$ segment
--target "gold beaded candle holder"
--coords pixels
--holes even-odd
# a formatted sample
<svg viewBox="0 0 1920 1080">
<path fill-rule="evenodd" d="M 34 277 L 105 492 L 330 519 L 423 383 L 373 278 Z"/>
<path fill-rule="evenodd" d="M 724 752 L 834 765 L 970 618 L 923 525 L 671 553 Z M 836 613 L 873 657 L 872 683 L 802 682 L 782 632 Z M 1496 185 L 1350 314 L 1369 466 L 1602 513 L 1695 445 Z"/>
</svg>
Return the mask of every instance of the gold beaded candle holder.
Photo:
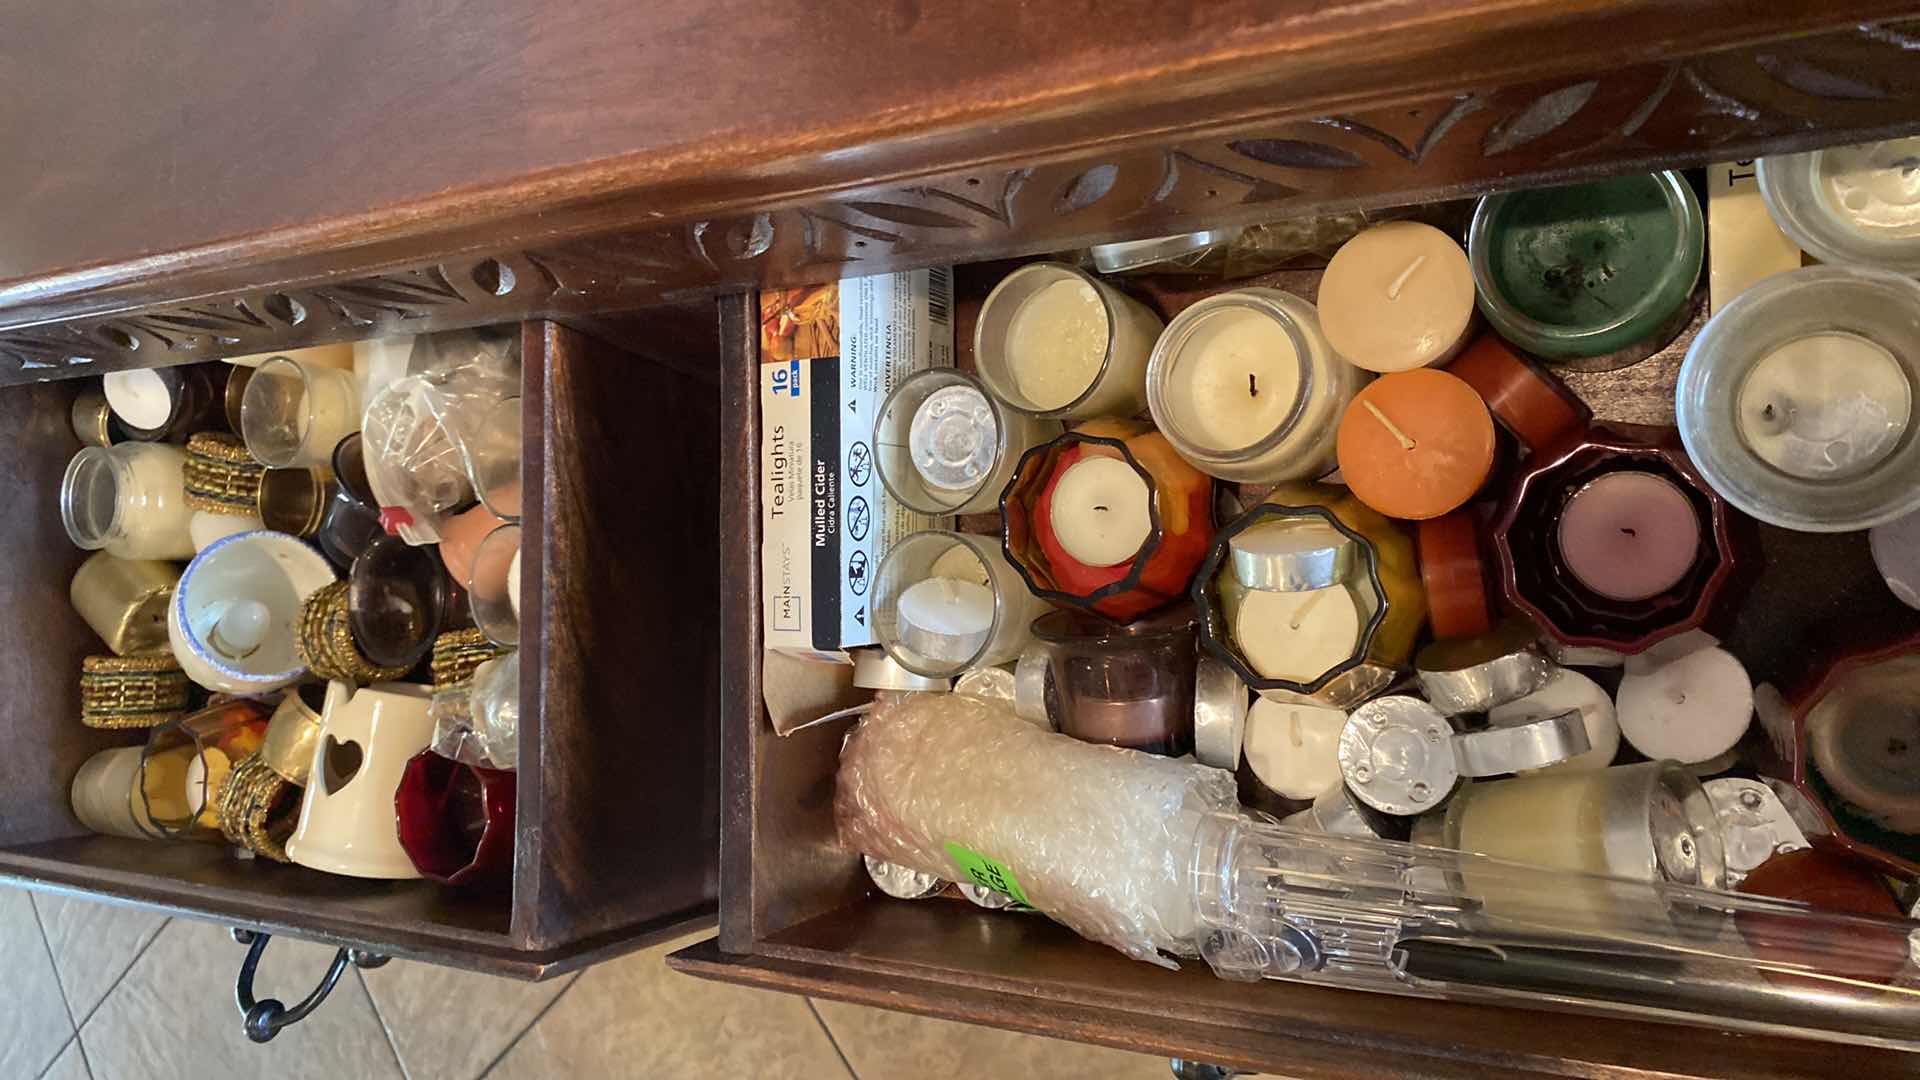
<svg viewBox="0 0 1920 1080">
<path fill-rule="evenodd" d="M 467 682 L 482 663 L 513 651 L 514 650 L 493 644 L 481 630 L 471 628 L 443 633 L 435 641 L 431 663 L 435 689 L 446 689 Z"/>
<path fill-rule="evenodd" d="M 113 656 L 90 656 L 83 659 L 80 680 L 81 724 L 98 729 L 141 729 L 161 726 L 182 718 L 189 704 L 190 683 L 178 664 L 170 654 L 127 657 Z"/>
<path fill-rule="evenodd" d="M 239 437 L 220 432 L 202 432 L 189 437 L 183 471 L 187 504 L 195 510 L 224 515 L 249 516 L 256 513 L 263 466 L 252 457 Z"/>
<path fill-rule="evenodd" d="M 409 669 L 379 666 L 365 656 L 353 638 L 348 609 L 348 582 L 334 582 L 314 591 L 303 603 L 299 619 L 298 654 L 313 675 L 365 685 L 397 679 Z"/>
<path fill-rule="evenodd" d="M 284 843 L 295 831 L 300 803 L 300 789 L 276 773 L 257 752 L 235 764 L 225 780 L 217 797 L 216 812 L 222 834 L 230 843 L 276 862 L 289 863 Z"/>
</svg>

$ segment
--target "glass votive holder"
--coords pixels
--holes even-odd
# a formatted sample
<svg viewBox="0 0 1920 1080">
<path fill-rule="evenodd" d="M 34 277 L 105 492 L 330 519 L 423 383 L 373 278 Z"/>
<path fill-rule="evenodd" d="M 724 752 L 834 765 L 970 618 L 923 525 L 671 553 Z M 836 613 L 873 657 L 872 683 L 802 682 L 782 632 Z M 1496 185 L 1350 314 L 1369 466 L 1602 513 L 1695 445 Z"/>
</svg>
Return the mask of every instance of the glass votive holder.
<svg viewBox="0 0 1920 1080">
<path fill-rule="evenodd" d="M 146 805 L 141 793 L 141 765 L 144 752 L 143 747 L 125 747 L 99 751 L 82 764 L 70 787 L 70 805 L 75 816 L 87 829 L 100 834 L 138 840 L 157 839 L 163 835 L 146 816 Z"/>
<path fill-rule="evenodd" d="M 187 503 L 184 472 L 187 457 L 178 446 L 148 443 L 123 443 L 108 447 L 84 447 L 72 458 L 63 477 L 60 495 L 61 518 L 71 540 L 84 550 L 103 550 L 122 559 L 185 560 L 194 555 L 191 521 L 193 510 Z"/>
<path fill-rule="evenodd" d="M 1137 415 L 1146 405 L 1145 379 L 1148 357 L 1164 324 L 1148 306 L 1094 277 L 1063 263 L 1039 262 L 1020 267 L 1001 280 L 985 299 L 975 326 L 975 359 L 983 383 L 995 396 L 1016 410 L 1047 418 L 1070 419 Z"/>
<path fill-rule="evenodd" d="M 1800 532 L 1860 531 L 1920 509 L 1920 439 L 1912 436 L 1913 403 L 1920 380 L 1920 323 L 1911 314 L 1920 304 L 1920 282 L 1893 272 L 1851 267 L 1807 267 L 1767 278 L 1738 295 L 1706 324 L 1687 352 L 1675 396 L 1679 434 L 1696 466 L 1714 490 L 1752 517 Z"/>
<path fill-rule="evenodd" d="M 219 789 L 235 763 L 259 750 L 263 745 L 270 715 L 266 705 L 245 699 L 236 699 L 209 708 L 164 727 L 154 729 L 141 755 L 139 788 L 140 818 L 163 837 L 217 839 L 221 836 L 216 803 Z"/>
<path fill-rule="evenodd" d="M 167 647 L 167 609 L 181 572 L 169 563 L 153 560 L 127 560 L 100 551 L 83 562 L 70 583 L 69 596 L 74 608 L 114 654 L 125 656 L 162 651 Z"/>
<path fill-rule="evenodd" d="M 523 434 L 520 396 L 510 396 L 491 401 L 478 400 L 468 403 L 454 427 L 476 498 L 501 520 L 518 522 L 522 508 L 522 464 Z"/>
<path fill-rule="evenodd" d="M 1242 482 L 1272 482 L 1314 478 L 1333 469 L 1337 422 L 1367 375 L 1335 353 L 1322 332 L 1314 304 L 1277 289 L 1245 288 L 1204 298 L 1175 316 L 1154 346 L 1147 370 L 1147 399 L 1155 424 L 1181 456 L 1209 475 Z"/>
<path fill-rule="evenodd" d="M 1908 137 L 1763 158 L 1755 162 L 1757 184 L 1771 217 L 1785 235 L 1823 263 L 1874 267 L 1910 275 L 1920 274 L 1920 185 L 1915 185 L 1913 163 L 1920 154 L 1920 137 Z"/>
<path fill-rule="evenodd" d="M 385 535 L 380 516 L 380 507 L 365 472 L 362 435 L 356 432 L 342 438 L 330 457 L 335 486 L 314 537 L 318 546 L 337 567 L 346 568 L 378 537 Z"/>
<path fill-rule="evenodd" d="M 1532 189 L 1487 196 L 1475 207 L 1468 245 L 1480 311 L 1502 338 L 1527 351 L 1552 360 L 1580 361 L 1583 368 L 1602 370 L 1639 361 L 1671 341 L 1684 327 L 1692 311 L 1692 293 L 1704 259 L 1704 215 L 1686 179 L 1675 171 L 1621 177 L 1572 186 Z"/>
<path fill-rule="evenodd" d="M 1029 449 L 1060 434 L 1060 424 L 1005 407 L 973 375 L 951 368 L 934 368 L 913 373 L 896 386 L 881 405 L 873 440 L 876 468 L 887 492 L 910 510 L 936 515 L 992 512 L 1016 464 Z"/>
<path fill-rule="evenodd" d="M 1500 589 L 1506 602 L 1563 645 L 1637 654 L 1661 640 L 1708 623 L 1734 600 L 1748 582 L 1743 563 L 1755 544 L 1751 526 L 1702 480 L 1671 429 L 1597 423 L 1570 438 L 1531 455 L 1502 504 L 1490 532 Z"/>
<path fill-rule="evenodd" d="M 1410 662 L 1427 610 L 1411 539 L 1396 524 L 1363 505 L 1344 489 L 1326 485 L 1292 484 L 1283 486 L 1218 533 L 1192 584 L 1192 599 L 1201 617 L 1201 643 L 1256 691 L 1286 701 L 1305 700 L 1344 709 L 1362 702 L 1393 683 Z M 1282 574 L 1275 565 L 1290 560 L 1316 562 L 1326 567 L 1321 574 Z M 1343 555 L 1331 555 L 1334 545 L 1325 541 L 1296 542 L 1297 537 L 1336 537 Z"/>
<path fill-rule="evenodd" d="M 1171 756 L 1191 753 L 1194 747 L 1194 707 L 1197 655 L 1192 611 L 1178 609 L 1121 626 L 1071 610 L 1052 611 L 1033 622 L 1032 633 L 1047 657 L 1045 692 L 1047 711 L 1061 733 L 1086 741 Z"/>
<path fill-rule="evenodd" d="M 429 549 L 412 546 L 395 537 L 381 537 L 355 559 L 348 576 L 348 621 L 354 642 L 363 656 L 378 667 L 409 669 L 427 655 L 441 629 L 450 587 L 439 559 Z"/>
<path fill-rule="evenodd" d="M 443 885 L 472 887 L 499 886 L 509 881 L 512 869 L 516 808 L 516 775 L 513 771 L 487 768 L 452 760 L 428 748 L 407 761 L 394 796 L 399 843 L 422 876 Z"/>
<path fill-rule="evenodd" d="M 225 427 L 224 393 L 230 366 L 216 362 L 154 369 L 136 369 L 109 373 L 103 377 L 103 393 L 125 437 L 136 441 L 159 442 L 185 442 L 192 434 Z"/>
<path fill-rule="evenodd" d="M 496 645 L 517 647 L 519 636 L 518 592 L 522 526 L 514 524 L 504 524 L 490 532 L 475 549 L 471 563 L 472 568 L 466 587 L 474 624 Z"/>
<path fill-rule="evenodd" d="M 279 467 L 326 464 L 340 440 L 360 427 L 361 412 L 358 388 L 352 372 L 309 364 L 278 355 L 261 364 L 248 381 L 241 404 L 242 435 L 251 454 L 266 466 Z"/>
<path fill-rule="evenodd" d="M 935 678 L 948 678 L 974 667 L 996 665 L 1015 659 L 1031 639 L 1031 623 L 1050 608 L 1043 600 L 1033 595 L 991 537 L 928 529 L 905 536 L 883 559 L 873 589 L 871 612 L 876 638 L 898 664 L 917 674 Z"/>
<path fill-rule="evenodd" d="M 257 516 L 265 528 L 305 538 L 317 535 L 335 494 L 337 483 L 328 469 L 319 465 L 301 468 L 267 469 L 261 474 L 255 504 Z"/>
</svg>

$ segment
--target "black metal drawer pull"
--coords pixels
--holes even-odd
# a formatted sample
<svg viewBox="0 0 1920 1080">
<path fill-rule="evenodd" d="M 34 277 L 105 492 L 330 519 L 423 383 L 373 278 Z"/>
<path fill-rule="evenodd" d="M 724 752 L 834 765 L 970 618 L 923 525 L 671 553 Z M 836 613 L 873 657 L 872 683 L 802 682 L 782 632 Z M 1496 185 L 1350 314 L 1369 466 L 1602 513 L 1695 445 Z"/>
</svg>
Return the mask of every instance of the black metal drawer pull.
<svg viewBox="0 0 1920 1080">
<path fill-rule="evenodd" d="M 305 998 L 290 1008 L 277 999 L 254 1000 L 253 985 L 257 968 L 272 935 L 234 927 L 232 934 L 235 941 L 250 947 L 237 977 L 236 1000 L 248 1038 L 257 1043 L 267 1043 L 284 1028 L 302 1020 L 324 1001 L 350 964 L 363 969 L 377 968 L 389 962 L 386 956 L 344 947 L 339 948 L 320 984 Z"/>
</svg>

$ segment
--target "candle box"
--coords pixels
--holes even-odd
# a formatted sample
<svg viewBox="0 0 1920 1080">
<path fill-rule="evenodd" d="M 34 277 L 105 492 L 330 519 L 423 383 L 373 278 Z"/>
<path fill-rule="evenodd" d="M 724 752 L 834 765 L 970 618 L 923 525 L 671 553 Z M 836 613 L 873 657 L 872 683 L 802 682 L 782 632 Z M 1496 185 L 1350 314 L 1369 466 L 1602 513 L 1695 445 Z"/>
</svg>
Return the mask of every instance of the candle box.
<svg viewBox="0 0 1920 1080">
<path fill-rule="evenodd" d="M 846 661 L 845 649 L 876 643 L 868 611 L 869 589 L 885 556 L 897 539 L 920 529 L 939 527 L 943 519 L 906 510 L 887 494 L 875 468 L 871 442 L 880 404 L 896 384 L 915 371 L 953 364 L 951 271 L 940 268 L 847 279 L 833 284 L 763 292 L 760 296 L 761 473 L 763 609 L 766 646 L 793 654 Z"/>
</svg>

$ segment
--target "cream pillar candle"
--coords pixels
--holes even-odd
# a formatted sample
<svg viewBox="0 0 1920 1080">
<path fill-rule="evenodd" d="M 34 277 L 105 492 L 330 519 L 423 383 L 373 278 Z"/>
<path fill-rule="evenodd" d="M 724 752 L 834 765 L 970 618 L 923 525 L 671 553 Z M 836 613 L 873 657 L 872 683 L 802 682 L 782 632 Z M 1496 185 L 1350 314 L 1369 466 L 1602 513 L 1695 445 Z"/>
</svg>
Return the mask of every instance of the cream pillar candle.
<svg viewBox="0 0 1920 1080">
<path fill-rule="evenodd" d="M 1050 522 L 1056 538 L 1069 556 L 1090 568 L 1118 565 L 1130 561 L 1151 536 L 1151 494 L 1144 479 L 1131 465 L 1115 457 L 1086 457 L 1063 470 L 1051 493 Z"/>
<path fill-rule="evenodd" d="M 1368 228 L 1344 244 L 1329 262 L 1317 296 L 1321 325 L 1334 349 L 1351 363 L 1375 372 L 1397 372 L 1446 362 L 1464 343 L 1474 308 L 1475 292 L 1468 255 L 1454 239 L 1431 225 L 1399 220 Z"/>
<path fill-rule="evenodd" d="M 1487 715 L 1494 726 L 1516 726 L 1576 709 L 1582 718 L 1590 745 L 1587 752 L 1561 763 L 1525 773 L 1593 770 L 1608 767 L 1616 755 L 1621 738 L 1614 703 L 1596 682 L 1577 672 L 1560 668 L 1543 687 L 1524 697 L 1492 708 Z"/>
<path fill-rule="evenodd" d="M 1263 678 L 1310 682 L 1355 654 L 1360 634 L 1359 608 L 1351 592 L 1343 584 L 1332 587 L 1299 592 L 1248 591 L 1240 604 L 1233 628 L 1234 641 L 1250 667 Z"/>
<path fill-rule="evenodd" d="M 1246 760 L 1260 782 L 1279 795 L 1291 799 L 1312 800 L 1343 783 L 1337 745 L 1348 716 L 1343 711 L 1319 706 L 1286 704 L 1262 697 L 1256 698 L 1247 715 L 1243 747 Z"/>
<path fill-rule="evenodd" d="M 1737 426 L 1755 454 L 1784 473 L 1802 479 L 1843 479 L 1862 473 L 1888 457 L 1906 431 L 1911 417 L 1912 389 L 1900 364 L 1887 348 L 1858 334 L 1830 331 L 1812 334 L 1784 344 L 1760 360 L 1740 387 Z"/>
<path fill-rule="evenodd" d="M 990 587 L 969 581 L 935 577 L 918 582 L 901 593 L 897 604 L 900 640 L 904 645 L 927 658 L 945 663 L 965 663 L 979 653 L 991 635 L 994 618 L 994 598 Z"/>
<path fill-rule="evenodd" d="M 1754 712 L 1754 696 L 1751 680 L 1740 661 L 1722 648 L 1704 648 L 1647 673 L 1624 675 L 1615 701 L 1622 736 L 1638 751 L 1652 760 L 1671 760 L 1686 764 L 1707 761 L 1732 749 L 1745 732 Z"/>
<path fill-rule="evenodd" d="M 103 390 L 109 406 L 117 417 L 132 427 L 149 430 L 163 427 L 172 415 L 173 399 L 168 387 L 156 371 L 142 369 L 109 373 L 103 379 Z"/>
</svg>

